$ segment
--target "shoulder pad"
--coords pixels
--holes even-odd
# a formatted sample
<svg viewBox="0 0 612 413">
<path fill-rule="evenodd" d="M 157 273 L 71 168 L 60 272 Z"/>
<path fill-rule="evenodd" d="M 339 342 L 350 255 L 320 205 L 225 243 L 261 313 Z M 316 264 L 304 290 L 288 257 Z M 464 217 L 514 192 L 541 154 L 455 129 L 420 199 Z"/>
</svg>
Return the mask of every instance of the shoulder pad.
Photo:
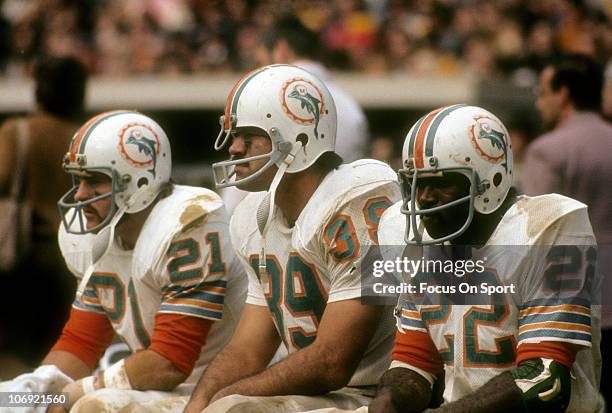
<svg viewBox="0 0 612 413">
<path fill-rule="evenodd" d="M 204 224 L 213 216 L 228 220 L 220 196 L 208 189 L 196 187 L 175 185 L 172 193 L 158 202 L 151 211 L 141 231 L 134 249 L 134 258 L 132 271 L 134 276 L 141 276 L 149 269 L 162 259 L 174 237 L 183 232 Z"/>
<path fill-rule="evenodd" d="M 92 260 L 92 252 L 91 252 L 94 235 L 92 234 L 85 234 L 81 235 L 68 233 L 65 229 L 63 224 L 60 224 L 58 232 L 58 241 L 62 255 L 68 268 L 76 277 L 81 278 Z M 68 212 L 70 215 L 71 211 Z"/>
<path fill-rule="evenodd" d="M 406 226 L 406 216 L 400 212 L 402 203 L 401 201 L 394 204 L 383 213 L 379 222 L 378 233 L 379 245 L 404 245 L 405 243 L 404 239 Z"/>
<path fill-rule="evenodd" d="M 365 159 L 343 165 L 328 174 L 319 186 L 300 215 L 296 224 L 302 232 L 302 240 L 307 240 L 323 225 L 330 219 L 350 201 L 363 195 L 375 188 L 390 184 L 396 186 L 396 174 L 387 164 L 374 160 Z M 399 193 L 399 187 L 385 191 L 387 193 Z M 397 199 L 390 197 L 392 202 Z"/>
<path fill-rule="evenodd" d="M 586 215 L 587 205 L 568 197 L 557 194 L 547 194 L 533 197 L 520 196 L 515 204 L 506 212 L 488 243 L 493 245 L 498 244 L 506 244 L 523 245 L 538 242 L 549 229 L 563 218 L 572 216 L 581 211 Z M 587 217 L 580 221 L 582 235 L 592 234 L 592 230 Z"/>
</svg>

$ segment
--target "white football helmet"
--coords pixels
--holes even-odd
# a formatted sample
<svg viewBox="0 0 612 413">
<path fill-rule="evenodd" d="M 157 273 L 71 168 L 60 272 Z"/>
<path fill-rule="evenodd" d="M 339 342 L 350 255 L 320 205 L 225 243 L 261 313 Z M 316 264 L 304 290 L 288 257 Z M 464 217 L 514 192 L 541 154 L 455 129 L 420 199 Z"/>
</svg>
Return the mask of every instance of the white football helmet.
<svg viewBox="0 0 612 413">
<path fill-rule="evenodd" d="M 75 177 L 73 186 L 60 200 L 58 204 L 63 223 L 67 232 L 80 234 L 98 231 L 109 224 L 114 217 L 116 222 L 123 213 L 136 213 L 148 207 L 155 200 L 163 185 L 171 179 L 171 149 L 167 136 L 161 127 L 149 117 L 133 111 L 112 111 L 100 114 L 92 118 L 79 129 L 72 139 L 69 150 L 63 161 L 63 168 Z M 78 177 L 92 172 L 103 173 L 112 179 L 112 191 L 83 202 L 74 201 L 74 196 L 78 189 Z M 112 198 L 112 207 L 107 217 L 97 226 L 87 229 L 83 211 L 84 207 L 105 198 Z"/>
<path fill-rule="evenodd" d="M 402 191 L 403 201 L 401 212 L 407 216 L 405 240 L 408 244 L 424 245 L 441 243 L 457 237 L 465 232 L 471 223 L 475 211 L 482 214 L 489 214 L 497 210 L 505 199 L 512 184 L 513 163 L 511 142 L 507 129 L 499 119 L 490 112 L 479 107 L 463 105 L 452 105 L 431 111 L 416 122 L 406 136 L 402 152 L 403 168 L 398 171 Z M 444 205 L 426 209 L 418 209 L 416 202 L 416 186 L 418 178 L 429 175 L 438 175 L 446 172 L 455 172 L 463 175 L 470 181 L 470 190 L 468 195 Z M 417 216 L 432 214 L 469 201 L 469 214 L 463 226 L 453 233 L 438 239 L 423 240 L 421 228 L 417 228 Z"/>
<path fill-rule="evenodd" d="M 221 130 L 214 144 L 215 150 L 221 150 L 237 129 L 247 127 L 260 129 L 270 137 L 272 145 L 271 153 L 241 159 L 224 161 L 213 164 L 213 171 L 216 187 L 221 188 L 236 185 L 233 166 L 261 159 L 268 159 L 267 163 L 251 176 L 241 179 L 242 184 L 257 177 L 274 164 L 280 169 L 284 163 L 287 173 L 300 172 L 312 165 L 324 152 L 334 152 L 335 144 L 337 118 L 335 105 L 330 93 L 324 83 L 315 76 L 303 69 L 290 65 L 272 65 L 257 69 L 243 76 L 233 88 L 227 100 L 224 114 L 220 118 Z"/>
</svg>

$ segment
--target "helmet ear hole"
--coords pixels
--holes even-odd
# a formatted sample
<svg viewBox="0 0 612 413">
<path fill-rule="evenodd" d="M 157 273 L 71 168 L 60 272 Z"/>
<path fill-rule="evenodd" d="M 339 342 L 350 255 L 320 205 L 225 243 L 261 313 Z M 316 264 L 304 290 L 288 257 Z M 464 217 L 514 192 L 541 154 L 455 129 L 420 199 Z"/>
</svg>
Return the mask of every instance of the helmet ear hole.
<svg viewBox="0 0 612 413">
<path fill-rule="evenodd" d="M 140 188 L 144 186 L 149 184 L 149 180 L 145 177 L 141 177 L 137 182 L 137 187 Z"/>
<path fill-rule="evenodd" d="M 496 187 L 500 185 L 503 178 L 501 173 L 497 172 L 494 176 L 493 179 L 493 183 Z"/>
<path fill-rule="evenodd" d="M 300 133 L 296 138 L 296 142 L 299 142 L 303 145 L 301 146 L 306 146 L 309 140 L 308 136 L 304 133 Z"/>
</svg>

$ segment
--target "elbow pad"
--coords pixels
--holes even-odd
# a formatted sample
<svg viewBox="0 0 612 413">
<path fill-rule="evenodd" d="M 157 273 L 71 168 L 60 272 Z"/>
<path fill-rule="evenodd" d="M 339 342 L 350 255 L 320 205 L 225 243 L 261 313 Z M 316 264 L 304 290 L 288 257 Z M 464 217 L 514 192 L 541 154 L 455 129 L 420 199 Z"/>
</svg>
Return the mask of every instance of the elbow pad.
<svg viewBox="0 0 612 413">
<path fill-rule="evenodd" d="M 536 358 L 522 361 L 511 373 L 517 386 L 522 391 L 522 399 L 526 412 L 530 413 L 551 412 L 564 412 L 569 404 L 571 393 L 571 388 L 570 373 L 568 368 L 562 364 L 551 359 L 541 358 Z"/>
</svg>

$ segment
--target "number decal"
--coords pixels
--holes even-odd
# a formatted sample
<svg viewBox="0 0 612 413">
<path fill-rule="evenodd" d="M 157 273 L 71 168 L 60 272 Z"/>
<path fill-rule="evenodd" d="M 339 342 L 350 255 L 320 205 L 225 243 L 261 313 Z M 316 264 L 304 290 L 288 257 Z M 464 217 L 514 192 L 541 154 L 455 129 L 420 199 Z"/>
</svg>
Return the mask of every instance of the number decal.
<svg viewBox="0 0 612 413">
<path fill-rule="evenodd" d="M 442 305 L 434 306 L 421 309 L 421 318 L 428 328 L 431 324 L 442 324 L 446 322 L 451 314 L 452 308 L 449 304 L 443 304 Z M 441 357 L 445 364 L 453 365 L 454 353 L 454 335 L 444 335 L 447 346 L 438 350 Z"/>
<path fill-rule="evenodd" d="M 132 312 L 132 316 L 133 324 L 135 329 L 136 335 L 141 344 L 143 348 L 148 348 L 150 344 L 150 339 L 149 335 L 144 326 L 141 315 L 136 294 L 135 288 L 131 278 L 128 287 L 128 295 L 130 302 Z"/>
<path fill-rule="evenodd" d="M 199 267 L 189 270 L 182 270 L 183 267 L 192 265 L 200 259 L 200 250 L 199 243 L 191 238 L 189 238 L 172 242 L 168 250 L 167 255 L 169 257 L 175 257 L 169 261 L 167 268 L 170 275 L 170 279 L 172 283 L 180 283 L 203 277 L 202 276 L 202 269 Z"/>
<path fill-rule="evenodd" d="M 505 302 L 503 294 L 491 294 L 492 304 L 487 306 L 472 306 L 468 309 L 464 306 L 459 306 L 458 310 L 463 312 L 462 328 L 463 332 L 463 365 L 467 367 L 506 367 L 514 364 L 516 353 L 516 343 L 513 335 L 507 335 L 495 338 L 496 350 L 492 351 L 481 349 L 479 345 L 478 326 L 500 327 L 510 313 L 509 307 Z M 442 304 L 435 306 L 421 307 L 421 318 L 426 325 L 443 324 L 450 318 L 454 305 Z M 446 346 L 438 350 L 445 363 L 450 365 L 454 364 L 454 334 L 444 334 Z M 478 277 L 473 284 L 480 284 L 485 282 L 489 285 L 500 285 L 497 275 L 493 270 L 487 268 L 483 273 L 471 273 L 471 277 Z M 421 273 L 416 276 L 417 282 L 423 282 L 430 284 L 444 285 L 447 280 L 443 274 L 433 273 Z M 444 295 L 440 295 L 442 301 L 447 302 Z"/>
<path fill-rule="evenodd" d="M 368 233 L 370 238 L 374 243 L 378 244 L 378 237 L 377 232 L 380 219 L 385 210 L 393 204 L 387 197 L 383 196 L 383 197 L 372 198 L 367 201 L 363 209 L 364 218 L 366 223 L 368 227 Z"/>
<path fill-rule="evenodd" d="M 490 326 L 494 328 L 501 326 L 511 312 L 502 294 L 491 294 L 491 300 L 492 304 L 488 306 L 473 306 L 463 315 L 464 355 L 464 365 L 471 367 L 505 367 L 513 365 L 516 357 L 516 344 L 514 336 L 511 334 L 495 338 L 496 350 L 492 351 L 480 349 L 478 337 L 478 325 Z M 499 279 L 494 269 L 488 268 L 481 273 L 473 273 L 471 277 L 477 277 L 475 284 L 480 285 L 485 282 L 489 285 L 500 285 Z"/>
<path fill-rule="evenodd" d="M 266 255 L 266 268 L 269 279 L 267 281 L 268 286 L 267 291 L 264 292 L 268 306 L 273 315 L 278 331 L 282 333 L 284 330 L 284 320 L 281 307 L 282 293 L 283 295 L 282 269 L 280 264 L 275 256 L 271 255 Z M 261 278 L 259 272 L 259 260 L 258 255 L 252 255 L 249 259 L 250 264 L 261 283 Z"/>
<path fill-rule="evenodd" d="M 315 269 L 313 265 L 307 263 L 296 253 L 291 253 L 289 257 L 287 268 L 287 275 L 285 278 L 285 299 L 287 308 L 294 318 L 309 318 L 314 327 L 314 331 L 309 333 L 299 327 L 289 328 L 289 335 L 292 342 L 297 348 L 304 348 L 314 341 L 319 324 L 326 306 L 327 296 Z"/>
<path fill-rule="evenodd" d="M 89 281 L 89 282 L 95 291 L 100 303 L 110 319 L 115 324 L 119 324 L 122 320 L 124 315 L 126 298 L 125 287 L 118 275 L 114 273 L 93 273 Z"/>
<path fill-rule="evenodd" d="M 101 305 L 104 309 L 106 314 L 114 325 L 120 324 L 124 318 L 126 307 L 126 290 L 125 285 L 117 273 L 93 273 L 89 282 L 96 294 Z M 127 291 L 133 324 L 135 328 L 136 335 L 143 348 L 147 348 L 150 344 L 150 340 L 149 335 L 145 328 L 141 315 L 135 289 L 132 280 L 130 280 Z"/>
<path fill-rule="evenodd" d="M 338 215 L 328 224 L 324 231 L 324 240 L 330 248 L 329 253 L 339 262 L 345 262 L 353 259 L 358 256 L 359 252 L 360 246 L 353 223 L 350 216 L 346 215 Z"/>
<path fill-rule="evenodd" d="M 595 248 L 591 246 L 586 252 L 586 268 L 583 268 L 583 251 L 578 246 L 572 245 L 559 245 L 551 247 L 546 257 L 549 264 L 544 272 L 544 276 L 547 289 L 558 292 L 579 291 L 584 288 L 590 290 L 592 280 L 595 274 L 595 269 L 594 264 L 596 260 L 597 253 Z"/>
<path fill-rule="evenodd" d="M 225 274 L 225 265 L 222 259 L 221 246 L 218 232 L 212 232 L 205 235 L 206 242 L 209 247 L 210 251 L 210 262 L 208 265 L 209 270 L 209 274 Z"/>
<path fill-rule="evenodd" d="M 291 253 L 288 258 L 286 274 L 284 273 L 276 257 L 270 254 L 266 258 L 267 270 L 269 278 L 267 290 L 265 294 L 268 306 L 274 317 L 275 323 L 286 346 L 292 345 L 297 348 L 304 348 L 313 342 L 327 302 L 327 295 L 313 265 L 304 261 L 298 253 Z M 286 329 L 283 314 L 284 309 L 298 321 L 301 326 L 308 327 L 308 331 L 302 327 L 293 327 Z M 249 259 L 250 264 L 260 280 L 258 261 L 258 255 L 252 255 Z"/>
</svg>

